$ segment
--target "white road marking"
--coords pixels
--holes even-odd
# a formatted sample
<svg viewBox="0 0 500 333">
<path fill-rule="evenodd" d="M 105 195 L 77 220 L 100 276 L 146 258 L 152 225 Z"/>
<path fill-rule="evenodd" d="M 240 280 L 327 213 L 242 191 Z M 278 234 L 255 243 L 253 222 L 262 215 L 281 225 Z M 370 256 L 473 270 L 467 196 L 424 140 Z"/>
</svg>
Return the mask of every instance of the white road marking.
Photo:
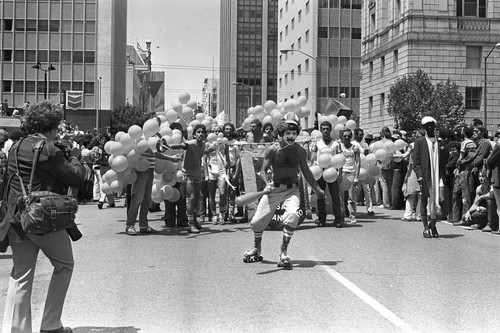
<svg viewBox="0 0 500 333">
<path fill-rule="evenodd" d="M 322 267 L 326 271 L 336 280 L 349 290 L 366 303 L 386 319 L 392 323 L 397 327 L 402 330 L 406 332 L 413 332 L 412 328 L 400 318 L 384 306 L 369 295 L 346 278 L 341 274 L 334 269 L 327 265 L 322 262 L 319 262 L 320 267 Z"/>
</svg>

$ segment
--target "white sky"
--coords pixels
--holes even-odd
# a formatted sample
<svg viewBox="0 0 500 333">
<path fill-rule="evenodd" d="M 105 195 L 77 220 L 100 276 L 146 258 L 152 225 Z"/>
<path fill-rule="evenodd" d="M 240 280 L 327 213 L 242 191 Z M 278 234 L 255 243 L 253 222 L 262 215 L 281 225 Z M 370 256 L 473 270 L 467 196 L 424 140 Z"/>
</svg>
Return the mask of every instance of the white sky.
<svg viewBox="0 0 500 333">
<path fill-rule="evenodd" d="M 181 92 L 188 91 L 191 95 L 191 99 L 201 101 L 201 91 L 204 78 L 212 77 L 215 66 L 215 77 L 219 78 L 219 32 L 220 0 L 128 0 L 128 20 L 127 43 L 135 46 L 138 41 L 144 50 L 146 39 L 152 40 L 152 70 L 165 72 L 165 107 L 168 108 Z"/>
</svg>

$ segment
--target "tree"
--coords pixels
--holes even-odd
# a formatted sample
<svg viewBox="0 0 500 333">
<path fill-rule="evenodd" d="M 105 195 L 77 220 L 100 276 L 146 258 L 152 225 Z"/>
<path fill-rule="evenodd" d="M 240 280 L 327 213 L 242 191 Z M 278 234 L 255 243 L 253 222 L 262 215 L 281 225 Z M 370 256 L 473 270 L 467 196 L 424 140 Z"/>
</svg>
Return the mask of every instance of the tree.
<svg viewBox="0 0 500 333">
<path fill-rule="evenodd" d="M 142 127 L 145 121 L 150 118 L 150 115 L 135 107 L 128 105 L 127 106 L 123 106 L 116 109 L 111 113 L 111 133 L 115 134 L 119 131 L 127 132 L 130 126 L 136 124 Z"/>
<path fill-rule="evenodd" d="M 415 74 L 402 77 L 395 82 L 390 88 L 390 92 L 388 98 L 388 111 L 389 115 L 393 116 L 398 127 L 406 131 L 412 131 L 420 127 L 420 122 L 423 116 L 432 116 L 438 122 L 438 126 L 452 127 L 459 124 L 463 121 L 465 114 L 465 109 L 463 103 L 463 97 L 459 90 L 458 85 L 449 79 L 447 81 L 438 83 L 434 86 L 431 81 L 431 78 L 424 71 L 419 69 Z"/>
</svg>

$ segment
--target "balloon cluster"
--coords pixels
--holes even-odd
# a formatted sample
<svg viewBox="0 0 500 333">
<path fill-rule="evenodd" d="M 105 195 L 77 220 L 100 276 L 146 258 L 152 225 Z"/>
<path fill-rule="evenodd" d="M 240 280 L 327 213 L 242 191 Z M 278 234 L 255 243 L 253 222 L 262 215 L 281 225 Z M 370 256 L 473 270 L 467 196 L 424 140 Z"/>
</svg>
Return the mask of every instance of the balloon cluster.
<svg viewBox="0 0 500 333">
<path fill-rule="evenodd" d="M 179 129 L 170 129 L 170 123 L 179 122 L 191 137 L 194 126 L 202 124 L 211 129 L 214 119 L 201 113 L 194 116 L 194 110 L 197 105 L 196 101 L 191 101 L 189 93 L 185 92 L 179 95 L 179 102 L 172 103 L 172 108 L 164 112 L 157 113 L 155 118 L 147 120 L 142 127 L 135 125 L 130 126 L 127 132 L 119 131 L 115 136 L 114 141 L 108 141 L 103 148 L 109 155 L 108 163 L 111 168 L 102 176 L 102 193 L 109 194 L 122 191 L 123 187 L 136 181 L 137 177 L 136 171 L 147 171 L 150 167 L 150 160 L 141 156 L 149 148 L 154 154 L 163 143 L 172 144 L 178 144 L 182 142 L 183 134 Z M 180 191 L 172 186 L 176 183 L 183 181 L 183 173 L 181 169 L 181 162 L 176 163 L 167 160 L 155 159 L 154 178 L 152 189 L 152 200 L 157 203 L 166 200 L 174 202 L 180 198 Z M 167 150 L 163 154 L 174 155 L 182 152 L 174 150 Z M 216 140 L 224 140 L 216 136 Z"/>
<path fill-rule="evenodd" d="M 257 105 L 249 108 L 247 112 L 247 116 L 242 123 L 242 127 L 245 131 L 249 131 L 252 120 L 259 119 L 263 125 L 270 123 L 274 125 L 288 113 L 293 113 L 300 118 L 308 117 L 311 113 L 311 110 L 306 106 L 307 102 L 307 98 L 304 96 L 300 96 L 296 99 L 291 99 L 284 102 L 280 102 L 277 104 L 271 100 L 266 101 L 263 106 L 261 105 Z"/>
</svg>

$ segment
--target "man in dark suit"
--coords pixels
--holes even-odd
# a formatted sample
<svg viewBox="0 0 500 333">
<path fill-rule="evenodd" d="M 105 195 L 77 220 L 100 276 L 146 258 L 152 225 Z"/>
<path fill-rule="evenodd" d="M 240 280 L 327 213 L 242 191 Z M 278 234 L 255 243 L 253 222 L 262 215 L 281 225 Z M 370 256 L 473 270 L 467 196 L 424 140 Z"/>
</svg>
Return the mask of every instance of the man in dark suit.
<svg viewBox="0 0 500 333">
<path fill-rule="evenodd" d="M 433 117 L 425 116 L 421 122 L 426 134 L 424 137 L 418 138 L 415 142 L 413 155 L 414 165 L 414 170 L 417 176 L 417 180 L 421 186 L 421 214 L 424 227 L 423 235 L 425 238 L 438 237 L 438 233 L 436 227 L 437 217 L 440 213 L 439 192 L 440 182 L 444 179 L 446 162 L 446 156 L 441 155 L 441 149 L 440 144 L 435 134 L 436 121 Z M 428 218 L 427 205 L 429 201 L 430 210 L 429 214 L 431 218 L 430 224 Z"/>
</svg>

